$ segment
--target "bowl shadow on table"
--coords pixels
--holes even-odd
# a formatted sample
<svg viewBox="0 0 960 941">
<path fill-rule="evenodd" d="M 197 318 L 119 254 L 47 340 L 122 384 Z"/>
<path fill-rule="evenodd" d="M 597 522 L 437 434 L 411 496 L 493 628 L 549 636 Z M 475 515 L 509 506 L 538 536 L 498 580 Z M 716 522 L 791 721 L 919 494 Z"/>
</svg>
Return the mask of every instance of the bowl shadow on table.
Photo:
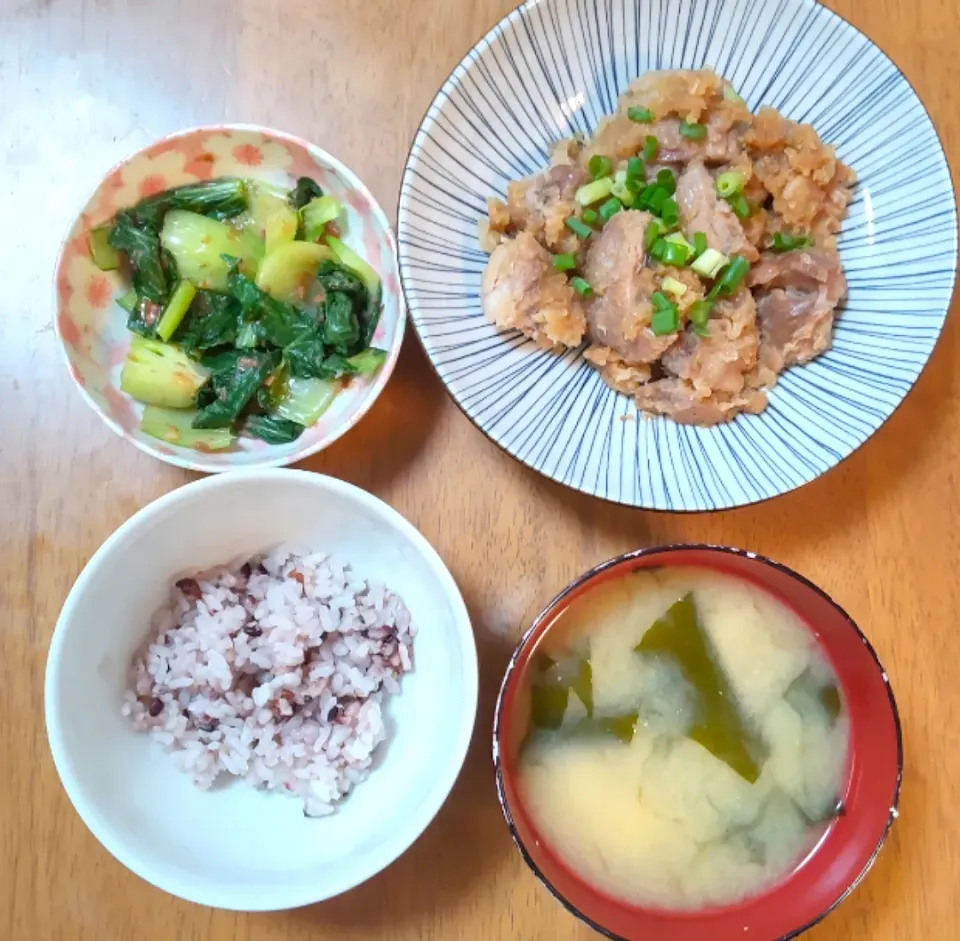
<svg viewBox="0 0 960 941">
<path fill-rule="evenodd" d="M 790 522 L 788 537 L 793 548 L 822 538 L 825 530 L 837 530 L 861 522 L 865 511 L 864 500 L 879 501 L 924 460 L 943 431 L 946 418 L 944 405 L 960 396 L 960 382 L 956 373 L 958 330 L 955 311 L 948 319 L 941 337 L 926 368 L 890 419 L 852 454 L 819 478 L 787 494 L 754 504 L 725 511 L 681 514 L 643 510 L 609 503 L 544 478 L 524 465 L 522 471 L 563 513 L 575 516 L 584 534 L 597 531 L 596 541 L 624 546 L 619 551 L 674 542 L 711 541 L 718 529 L 712 522 L 719 517 L 734 521 L 788 515 Z M 731 530 L 736 533 L 742 528 L 734 523 Z"/>
<path fill-rule="evenodd" d="M 442 385 L 428 365 L 422 348 L 408 328 L 393 375 L 368 413 L 342 437 L 327 448 L 297 464 L 297 468 L 341 478 L 381 496 L 394 478 L 400 476 L 422 451 L 434 428 L 445 403 L 445 393 Z"/>
<path fill-rule="evenodd" d="M 291 913 L 294 917 L 328 928 L 371 930 L 371 936 L 382 937 L 387 924 L 397 933 L 404 924 L 418 924 L 442 911 L 455 909 L 478 882 L 490 881 L 506 857 L 515 852 L 497 800 L 491 752 L 493 714 L 499 685 L 513 650 L 514 638 L 496 636 L 480 623 L 481 604 L 466 591 L 463 592 L 478 641 L 479 675 L 479 697 L 476 724 L 464 766 L 449 797 L 427 830 L 397 861 L 375 877 L 340 897 Z"/>
</svg>

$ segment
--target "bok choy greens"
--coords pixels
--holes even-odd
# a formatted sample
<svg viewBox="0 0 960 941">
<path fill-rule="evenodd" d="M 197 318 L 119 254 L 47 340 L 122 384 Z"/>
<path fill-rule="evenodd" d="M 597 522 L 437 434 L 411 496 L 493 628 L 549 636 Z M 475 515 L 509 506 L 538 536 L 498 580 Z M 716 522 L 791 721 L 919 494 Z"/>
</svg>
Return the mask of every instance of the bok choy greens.
<svg viewBox="0 0 960 941">
<path fill-rule="evenodd" d="M 289 443 L 318 420 L 351 377 L 375 374 L 387 353 L 371 346 L 381 311 L 381 281 L 373 266 L 343 242 L 344 206 L 310 178 L 302 177 L 288 192 L 248 180 L 221 179 L 178 187 L 148 197 L 89 232 L 90 257 L 102 270 L 118 270 L 129 279 L 129 289 L 119 301 L 133 338 L 121 377 L 121 390 L 146 405 L 140 429 L 166 442 L 208 451 L 229 448 L 240 434 L 275 444 Z"/>
</svg>

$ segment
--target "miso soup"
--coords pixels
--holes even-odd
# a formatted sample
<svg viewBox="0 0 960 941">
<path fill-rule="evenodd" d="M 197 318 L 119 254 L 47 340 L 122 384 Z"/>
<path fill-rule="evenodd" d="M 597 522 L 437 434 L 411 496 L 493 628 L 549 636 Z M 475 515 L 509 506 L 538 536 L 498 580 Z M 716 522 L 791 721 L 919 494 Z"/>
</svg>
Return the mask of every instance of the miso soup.
<svg viewBox="0 0 960 941">
<path fill-rule="evenodd" d="M 656 908 L 689 909 L 732 903 L 758 893 L 790 873 L 819 842 L 841 809 L 848 764 L 849 721 L 836 677 L 808 627 L 791 610 L 760 588 L 706 568 L 671 568 L 636 572 L 598 586 L 577 600 L 542 639 L 529 670 L 530 727 L 519 757 L 519 785 L 523 801 L 540 836 L 585 881 L 627 902 Z"/>
</svg>

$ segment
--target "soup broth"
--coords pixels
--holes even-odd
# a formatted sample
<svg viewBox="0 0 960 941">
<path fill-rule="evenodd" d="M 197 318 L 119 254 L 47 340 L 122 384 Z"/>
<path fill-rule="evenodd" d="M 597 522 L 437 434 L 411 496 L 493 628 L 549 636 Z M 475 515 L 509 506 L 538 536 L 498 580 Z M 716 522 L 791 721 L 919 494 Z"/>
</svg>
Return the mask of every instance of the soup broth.
<svg viewBox="0 0 960 941">
<path fill-rule="evenodd" d="M 571 869 L 598 888 L 634 904 L 685 910 L 732 903 L 763 890 L 793 870 L 814 847 L 840 811 L 847 766 L 849 724 L 836 677 L 808 627 L 787 607 L 754 585 L 707 569 L 673 568 L 641 571 L 602 584 L 577 599 L 543 638 L 527 671 L 531 723 L 518 760 L 522 800 L 538 832 Z"/>
</svg>

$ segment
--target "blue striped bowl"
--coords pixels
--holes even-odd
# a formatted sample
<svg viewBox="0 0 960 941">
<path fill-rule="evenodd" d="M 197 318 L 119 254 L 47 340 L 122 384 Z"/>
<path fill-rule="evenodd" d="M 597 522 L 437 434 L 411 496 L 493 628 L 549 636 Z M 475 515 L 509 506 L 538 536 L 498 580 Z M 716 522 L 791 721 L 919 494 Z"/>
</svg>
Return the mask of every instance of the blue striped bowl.
<svg viewBox="0 0 960 941">
<path fill-rule="evenodd" d="M 438 93 L 419 128 L 406 167 L 399 204 L 399 263 L 409 310 L 426 352 L 458 405 L 480 429 L 510 454 L 549 478 L 592 495 L 631 506 L 677 511 L 723 509 L 768 499 L 810 482 L 848 456 L 882 425 L 904 398 L 926 363 L 943 326 L 955 281 L 957 257 L 956 206 L 946 159 L 931 120 L 905 77 L 879 49 L 847 22 L 812 0 L 541 0 L 524 4 L 504 18 L 464 58 Z M 792 119 L 811 123 L 861 179 L 838 243 L 849 284 L 849 300 L 838 318 L 832 350 L 810 364 L 788 370 L 772 391 L 767 411 L 708 429 L 642 417 L 631 400 L 610 390 L 577 350 L 561 356 L 539 351 L 520 335 L 495 331 L 481 313 L 479 286 L 486 257 L 476 242 L 487 196 L 504 194 L 508 180 L 536 172 L 548 163 L 550 143 L 579 131 L 588 135 L 633 78 L 651 69 L 711 66 L 743 93 L 752 109 L 768 103 Z"/>
</svg>

